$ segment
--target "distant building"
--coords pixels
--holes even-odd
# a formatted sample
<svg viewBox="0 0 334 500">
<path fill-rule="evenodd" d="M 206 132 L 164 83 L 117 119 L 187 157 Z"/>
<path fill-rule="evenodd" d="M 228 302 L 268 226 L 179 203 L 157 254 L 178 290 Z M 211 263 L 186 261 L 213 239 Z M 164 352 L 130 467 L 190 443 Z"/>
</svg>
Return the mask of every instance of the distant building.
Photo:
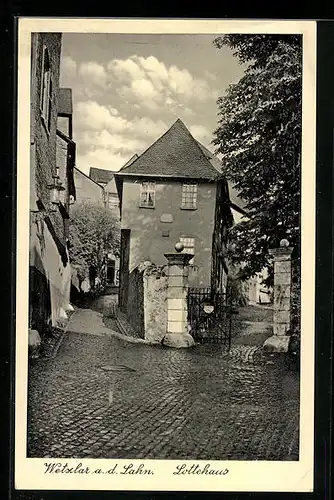
<svg viewBox="0 0 334 500">
<path fill-rule="evenodd" d="M 120 303 L 121 309 L 126 310 L 129 297 L 129 281 L 131 273 L 144 261 L 151 261 L 158 265 L 166 264 L 165 253 L 173 252 L 176 241 L 181 241 L 184 245 L 184 251 L 195 255 L 190 263 L 189 283 L 191 287 L 213 287 L 218 291 L 225 291 L 227 268 L 225 260 L 225 252 L 227 229 L 232 223 L 228 186 L 224 177 L 212 162 L 211 154 L 195 140 L 182 121 L 178 119 L 168 131 L 164 134 L 141 155 L 130 162 L 114 175 L 121 205 L 121 240 Z"/>
<path fill-rule="evenodd" d="M 77 203 L 84 202 L 84 201 L 95 202 L 101 205 L 105 206 L 105 195 L 104 188 L 79 169 L 80 168 L 74 167 L 74 180 L 76 188 L 76 197 Z"/>
<path fill-rule="evenodd" d="M 271 296 L 272 290 L 263 284 L 262 280 L 268 277 L 268 273 L 267 269 L 263 269 L 261 273 L 257 273 L 254 277 L 250 278 L 245 284 L 245 293 L 248 300 L 249 305 L 263 304 L 267 304 L 271 303 Z"/>
<path fill-rule="evenodd" d="M 108 170 L 90 167 L 89 177 L 103 188 L 105 206 L 110 209 L 117 220 L 120 218 L 120 206 L 119 199 L 113 172 Z M 119 284 L 119 277 L 120 257 L 118 253 L 111 252 L 113 253 L 108 253 L 107 268 L 107 284 L 118 286 Z"/>
<path fill-rule="evenodd" d="M 69 306 L 71 270 L 67 245 L 70 198 L 75 199 L 75 188 L 73 174 L 76 150 L 71 131 L 72 117 L 72 110 L 64 105 L 64 96 L 70 96 L 70 89 L 59 89 L 59 73 L 62 35 L 58 33 L 33 33 L 32 37 L 31 56 L 31 116 L 30 145 L 30 210 L 29 295 L 29 328 L 38 330 L 42 336 L 49 327 L 58 325 L 66 319 L 66 311 Z M 61 130 L 58 127 L 58 119 L 64 119 L 64 125 L 69 125 Z"/>
<path fill-rule="evenodd" d="M 115 181 L 114 176 L 113 176 L 106 185 L 104 189 L 105 193 L 105 197 L 106 205 L 115 215 L 119 220 L 120 216 L 120 206 L 118 194 Z"/>
<path fill-rule="evenodd" d="M 109 170 L 102 169 L 93 167 L 91 167 L 89 173 L 89 177 L 104 188 L 113 177 L 113 172 Z"/>
</svg>

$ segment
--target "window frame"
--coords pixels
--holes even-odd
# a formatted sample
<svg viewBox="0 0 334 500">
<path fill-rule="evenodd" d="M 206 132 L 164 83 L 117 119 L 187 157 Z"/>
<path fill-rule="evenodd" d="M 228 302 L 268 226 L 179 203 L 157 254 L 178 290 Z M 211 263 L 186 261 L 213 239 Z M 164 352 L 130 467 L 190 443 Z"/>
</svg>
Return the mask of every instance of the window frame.
<svg viewBox="0 0 334 500">
<path fill-rule="evenodd" d="M 118 208 L 119 206 L 119 202 L 118 197 L 116 194 L 108 192 L 108 197 L 107 201 L 108 207 L 109 209 Z"/>
<path fill-rule="evenodd" d="M 183 210 L 196 210 L 198 207 L 198 183 L 192 182 L 184 182 L 183 184 L 182 182 L 181 193 L 181 204 L 180 208 Z M 191 205 L 186 202 L 187 198 L 192 201 Z M 195 188 L 192 190 L 186 191 L 187 186 L 188 187 Z"/>
<path fill-rule="evenodd" d="M 195 253 L 195 244 L 196 242 L 195 237 L 186 235 L 182 235 L 180 238 L 180 242 L 184 245 L 184 248 L 181 253 L 190 253 L 194 255 L 193 258 L 189 261 L 189 265 L 194 265 Z M 186 244 L 185 240 L 192 240 L 193 244 L 193 245 Z"/>
<path fill-rule="evenodd" d="M 52 99 L 53 83 L 51 73 L 50 55 L 48 49 L 44 44 L 43 49 L 41 76 L 40 99 L 40 111 L 42 120 L 46 130 L 49 135 L 51 128 L 52 108 Z"/>
<path fill-rule="evenodd" d="M 139 207 L 142 208 L 154 209 L 155 207 L 155 201 L 156 185 L 156 181 L 142 181 L 140 185 L 140 192 Z M 149 194 L 153 195 L 152 197 L 153 201 L 153 205 L 149 205 L 148 203 L 143 201 L 142 196 L 145 192 L 147 195 L 147 201 L 148 199 Z M 147 185 L 149 186 L 145 189 L 144 189 L 143 185 Z M 150 185 L 154 187 L 153 188 L 151 187 L 150 189 Z"/>
</svg>

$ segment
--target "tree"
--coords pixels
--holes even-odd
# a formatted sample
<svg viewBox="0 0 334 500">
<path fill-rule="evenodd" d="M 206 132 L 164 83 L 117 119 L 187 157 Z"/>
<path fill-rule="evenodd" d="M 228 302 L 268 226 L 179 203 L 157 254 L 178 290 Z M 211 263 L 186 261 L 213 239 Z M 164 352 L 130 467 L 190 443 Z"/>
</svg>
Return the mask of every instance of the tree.
<svg viewBox="0 0 334 500">
<path fill-rule="evenodd" d="M 96 203 L 85 201 L 73 206 L 71 213 L 70 227 L 69 231 L 70 237 L 70 257 L 72 265 L 77 271 L 80 282 L 87 277 L 93 268 L 98 275 L 104 266 L 107 252 L 112 252 L 118 255 L 120 244 L 120 231 L 119 222 L 110 210 Z"/>
<path fill-rule="evenodd" d="M 218 125 L 213 142 L 222 158 L 224 172 L 246 203 L 247 218 L 232 228 L 229 235 L 231 242 L 228 258 L 232 264 L 242 265 L 240 275 L 242 279 L 247 279 L 269 265 L 268 248 L 277 246 L 282 238 L 287 238 L 294 249 L 294 269 L 299 275 L 300 231 L 300 180 L 301 158 L 302 92 L 302 58 L 301 37 L 292 35 L 226 35 L 213 41 L 217 49 L 228 45 L 242 64 L 248 64 L 243 76 L 236 84 L 231 84 L 224 95 L 218 99 Z M 272 273 L 269 273 L 267 284 L 272 284 Z"/>
</svg>

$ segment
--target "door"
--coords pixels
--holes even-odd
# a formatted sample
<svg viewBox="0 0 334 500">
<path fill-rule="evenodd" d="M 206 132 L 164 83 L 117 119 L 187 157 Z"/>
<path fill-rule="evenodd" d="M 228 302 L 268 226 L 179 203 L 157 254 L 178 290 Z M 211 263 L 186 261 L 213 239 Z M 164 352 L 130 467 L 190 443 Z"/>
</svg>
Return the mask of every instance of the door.
<svg viewBox="0 0 334 500">
<path fill-rule="evenodd" d="M 113 285 L 115 284 L 115 262 L 114 260 L 110 260 L 108 263 L 107 270 L 107 280 L 108 284 Z"/>
<path fill-rule="evenodd" d="M 130 243 L 130 229 L 121 229 L 121 244 L 120 261 L 119 284 L 119 304 L 120 308 L 123 312 L 127 312 L 128 293 L 129 279 L 129 265 Z"/>
</svg>

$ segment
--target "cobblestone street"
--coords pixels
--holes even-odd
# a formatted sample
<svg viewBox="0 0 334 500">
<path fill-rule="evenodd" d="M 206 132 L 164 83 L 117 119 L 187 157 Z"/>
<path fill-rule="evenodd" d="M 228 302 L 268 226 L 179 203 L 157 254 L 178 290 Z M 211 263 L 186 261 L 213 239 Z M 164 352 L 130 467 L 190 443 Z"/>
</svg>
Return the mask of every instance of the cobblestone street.
<svg viewBox="0 0 334 500">
<path fill-rule="evenodd" d="M 82 331 L 67 331 L 55 358 L 33 360 L 29 368 L 28 457 L 89 458 L 119 458 L 231 460 L 298 460 L 299 376 L 278 359 L 263 359 L 260 348 L 233 342 L 230 354 L 225 354 L 221 346 L 205 345 L 180 350 L 129 342 L 108 334 L 108 329 L 86 319 L 94 313 L 86 309 L 75 313 L 86 315 Z"/>
</svg>

